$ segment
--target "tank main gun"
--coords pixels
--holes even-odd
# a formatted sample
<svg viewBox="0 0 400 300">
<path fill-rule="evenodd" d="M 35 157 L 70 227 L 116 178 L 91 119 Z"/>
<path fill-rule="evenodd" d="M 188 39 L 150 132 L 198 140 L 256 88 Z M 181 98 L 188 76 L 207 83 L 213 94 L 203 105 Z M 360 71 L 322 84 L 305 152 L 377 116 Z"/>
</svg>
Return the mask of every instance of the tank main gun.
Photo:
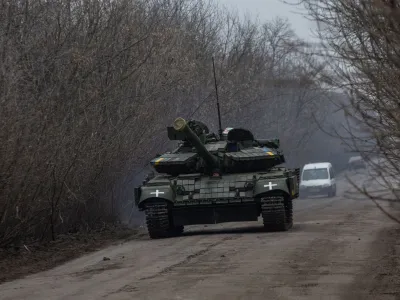
<svg viewBox="0 0 400 300">
<path fill-rule="evenodd" d="M 183 133 L 185 137 L 195 148 L 200 156 L 205 161 L 207 166 L 214 172 L 218 172 L 219 174 L 220 164 L 218 158 L 216 157 L 207 150 L 202 142 L 198 136 L 192 130 L 188 125 L 185 119 L 179 117 L 174 121 L 173 128 L 178 132 Z"/>
</svg>

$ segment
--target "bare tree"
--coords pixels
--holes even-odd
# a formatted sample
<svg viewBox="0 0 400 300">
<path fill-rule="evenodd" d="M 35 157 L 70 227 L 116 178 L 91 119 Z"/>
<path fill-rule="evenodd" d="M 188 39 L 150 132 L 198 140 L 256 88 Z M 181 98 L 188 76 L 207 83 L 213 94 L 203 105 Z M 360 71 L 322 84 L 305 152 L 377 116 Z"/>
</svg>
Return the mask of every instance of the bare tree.
<svg viewBox="0 0 400 300">
<path fill-rule="evenodd" d="M 16 1 L 6 0 L 1 2 L 0 17 L 0 163 L 0 247 L 26 239 L 55 239 L 59 233 L 93 229 L 105 222 L 116 222 L 123 206 L 131 199 L 132 178 L 158 151 L 164 151 L 168 145 L 164 129 L 177 115 L 200 118 L 216 127 L 211 57 L 216 58 L 225 124 L 233 123 L 236 127 L 246 123 L 264 135 L 268 126 L 275 135 L 282 135 L 286 142 L 298 137 L 289 147 L 298 149 L 311 129 L 310 114 L 315 112 L 319 89 L 316 83 L 318 64 L 310 55 L 304 55 L 300 50 L 305 44 L 294 35 L 287 20 L 277 20 L 263 24 L 247 20 L 241 21 L 236 14 L 218 7 L 208 0 L 191 1 L 171 0 L 98 0 Z M 249 118 L 255 112 L 260 113 L 259 118 Z"/>
<path fill-rule="evenodd" d="M 398 197 L 396 192 L 398 188 L 400 171 L 400 154 L 398 150 L 400 133 L 399 104 L 400 89 L 399 82 L 400 67 L 398 54 L 400 41 L 399 4 L 397 0 L 386 1 L 382 0 L 364 0 L 360 1 L 340 0 L 335 1 L 325 0 L 318 1 L 310 0 L 304 0 L 303 3 L 319 26 L 318 34 L 325 47 L 325 54 L 330 65 L 330 73 L 325 74 L 324 82 L 335 88 L 340 88 L 348 97 L 350 103 L 341 103 L 350 119 L 347 128 L 347 135 L 342 137 L 352 150 L 359 153 L 368 160 L 376 172 L 374 176 L 379 179 L 384 189 L 388 189 L 393 192 L 389 197 Z M 357 188 L 374 200 L 388 198 L 374 195 L 361 187 Z M 375 156 L 383 157 L 383 161 L 374 159 Z"/>
</svg>

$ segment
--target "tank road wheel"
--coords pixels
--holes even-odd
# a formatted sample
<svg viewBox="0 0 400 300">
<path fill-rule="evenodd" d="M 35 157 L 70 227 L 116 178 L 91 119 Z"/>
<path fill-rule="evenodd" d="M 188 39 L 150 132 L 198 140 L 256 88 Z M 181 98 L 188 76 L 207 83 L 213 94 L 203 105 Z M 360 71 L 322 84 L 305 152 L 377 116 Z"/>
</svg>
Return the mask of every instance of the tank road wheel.
<svg viewBox="0 0 400 300">
<path fill-rule="evenodd" d="M 153 239 L 164 238 L 168 237 L 172 234 L 170 221 L 168 207 L 166 202 L 158 202 L 154 203 L 150 203 L 146 205 L 145 213 L 146 215 L 146 222 L 149 236 Z"/>
<path fill-rule="evenodd" d="M 293 225 L 293 206 L 292 199 L 287 199 L 286 202 L 284 196 L 269 196 L 261 199 L 261 203 L 262 215 L 264 227 L 267 231 L 286 231 L 290 229 Z"/>
</svg>

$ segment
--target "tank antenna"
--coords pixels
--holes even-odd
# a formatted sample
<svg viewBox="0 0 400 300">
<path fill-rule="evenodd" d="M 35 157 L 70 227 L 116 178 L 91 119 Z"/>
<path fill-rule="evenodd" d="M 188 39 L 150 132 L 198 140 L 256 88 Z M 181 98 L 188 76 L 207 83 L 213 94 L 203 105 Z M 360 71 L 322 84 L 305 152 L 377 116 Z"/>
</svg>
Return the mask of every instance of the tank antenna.
<svg viewBox="0 0 400 300">
<path fill-rule="evenodd" d="M 218 89 L 216 75 L 215 68 L 214 57 L 212 57 L 213 70 L 214 78 L 215 88 L 216 92 L 217 108 L 218 115 L 219 127 L 219 135 L 222 140 L 222 131 L 221 118 L 220 109 L 218 93 Z"/>
</svg>

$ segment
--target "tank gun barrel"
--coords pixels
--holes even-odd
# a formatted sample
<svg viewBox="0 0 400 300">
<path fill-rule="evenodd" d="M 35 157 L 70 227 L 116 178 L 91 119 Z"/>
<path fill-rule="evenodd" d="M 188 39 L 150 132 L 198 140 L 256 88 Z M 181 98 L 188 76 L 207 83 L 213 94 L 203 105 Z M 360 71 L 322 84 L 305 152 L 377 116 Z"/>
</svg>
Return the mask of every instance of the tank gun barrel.
<svg viewBox="0 0 400 300">
<path fill-rule="evenodd" d="M 185 135 L 186 139 L 195 147 L 198 153 L 205 161 L 207 165 L 211 168 L 216 169 L 214 168 L 219 168 L 219 162 L 217 158 L 207 150 L 199 138 L 192 130 L 184 119 L 179 117 L 179 118 L 175 119 L 173 126 L 176 131 L 181 132 Z"/>
</svg>

